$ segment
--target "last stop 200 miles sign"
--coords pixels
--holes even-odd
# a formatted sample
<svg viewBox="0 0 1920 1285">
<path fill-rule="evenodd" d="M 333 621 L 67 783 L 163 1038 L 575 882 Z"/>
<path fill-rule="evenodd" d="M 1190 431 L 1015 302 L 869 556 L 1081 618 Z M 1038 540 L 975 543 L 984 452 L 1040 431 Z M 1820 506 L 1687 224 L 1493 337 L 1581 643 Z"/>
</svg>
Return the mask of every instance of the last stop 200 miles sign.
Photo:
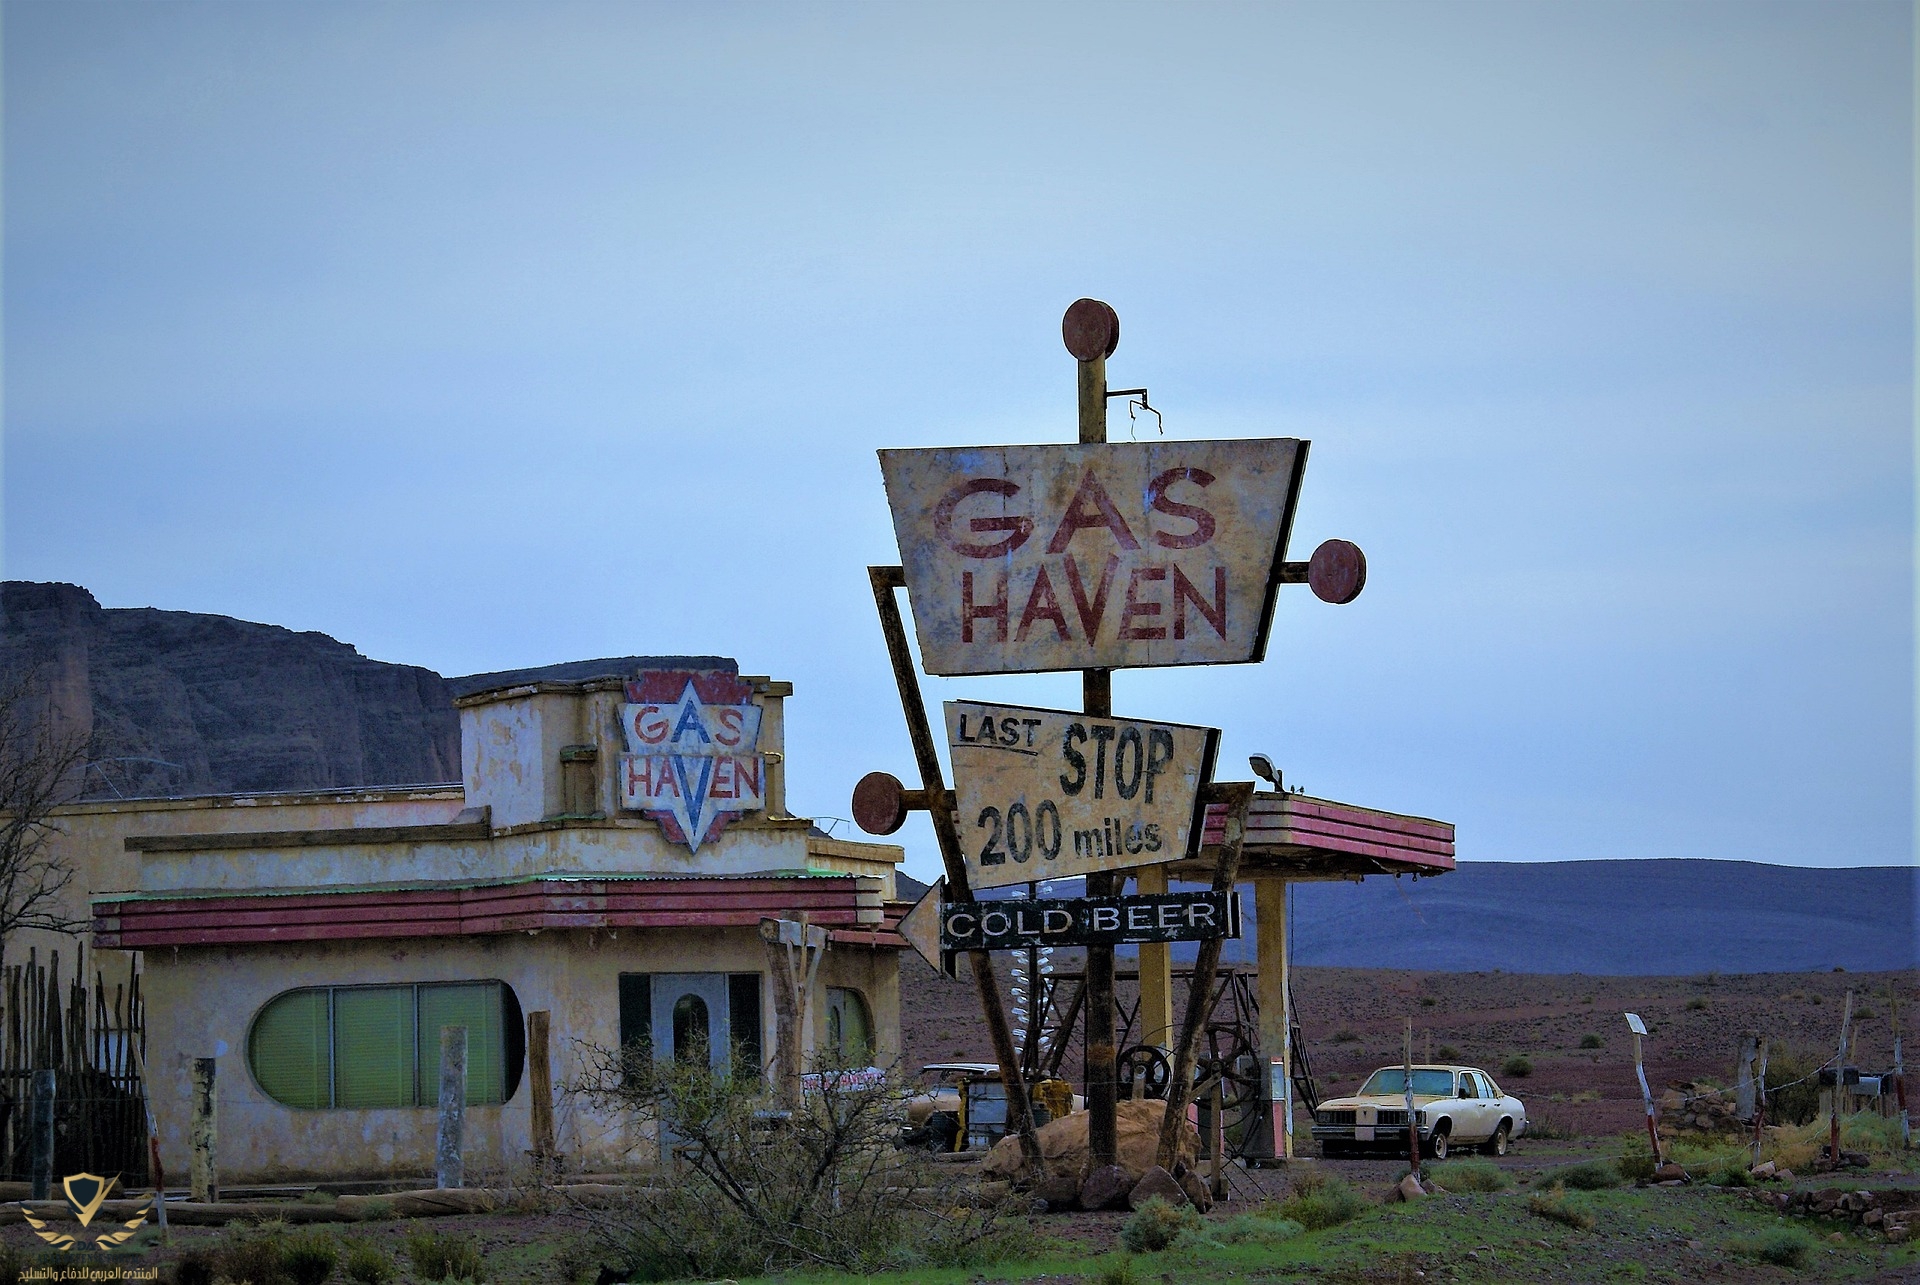
<svg viewBox="0 0 1920 1285">
<path fill-rule="evenodd" d="M 982 702 L 954 701 L 943 705 L 962 843 L 972 887 L 990 888 L 1182 860 L 1197 848 L 1201 827 L 1200 789 L 1211 777 L 1219 732 L 1212 728 Z"/>
</svg>

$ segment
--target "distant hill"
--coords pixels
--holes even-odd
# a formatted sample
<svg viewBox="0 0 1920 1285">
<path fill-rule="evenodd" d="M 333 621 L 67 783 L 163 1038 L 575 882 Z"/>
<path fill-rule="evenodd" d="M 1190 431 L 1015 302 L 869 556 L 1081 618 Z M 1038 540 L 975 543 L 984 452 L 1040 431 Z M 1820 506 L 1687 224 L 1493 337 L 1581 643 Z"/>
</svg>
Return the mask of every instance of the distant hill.
<svg viewBox="0 0 1920 1285">
<path fill-rule="evenodd" d="M 1294 886 L 1291 958 L 1299 965 L 1419 970 L 1656 975 L 1824 970 L 1885 971 L 1920 966 L 1916 913 L 1920 871 L 1907 867 L 1808 868 L 1719 860 L 1607 860 L 1533 863 L 1462 861 L 1454 873 L 1427 879 L 1376 877 L 1358 883 L 1305 883 Z M 1223 952 L 1229 961 L 1250 962 L 1257 919 L 1250 898 L 1242 911 L 1247 933 Z"/>
<path fill-rule="evenodd" d="M 173 795 L 332 788 L 448 781 L 459 777 L 458 723 L 447 682 L 431 670 L 370 660 L 332 637 L 213 615 L 151 609 L 106 609 L 78 585 L 10 581 L 0 585 L 0 673 L 10 679 L 29 672 L 48 684 L 56 718 L 90 747 L 83 791 L 91 797 Z"/>
</svg>

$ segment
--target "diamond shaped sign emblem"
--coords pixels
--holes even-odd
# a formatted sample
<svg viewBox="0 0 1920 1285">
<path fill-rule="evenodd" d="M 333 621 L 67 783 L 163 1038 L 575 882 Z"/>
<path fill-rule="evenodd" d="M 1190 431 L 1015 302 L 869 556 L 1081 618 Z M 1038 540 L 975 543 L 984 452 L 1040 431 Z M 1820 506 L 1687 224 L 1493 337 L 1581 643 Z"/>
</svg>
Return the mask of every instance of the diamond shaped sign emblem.
<svg viewBox="0 0 1920 1285">
<path fill-rule="evenodd" d="M 625 747 L 620 766 L 621 807 L 655 819 L 668 841 L 683 844 L 693 851 L 716 840 L 727 825 L 745 813 L 764 808 L 764 758 L 757 749 L 762 708 L 752 702 L 752 684 L 727 671 L 643 672 L 627 684 L 627 701 L 620 710 Z"/>
</svg>

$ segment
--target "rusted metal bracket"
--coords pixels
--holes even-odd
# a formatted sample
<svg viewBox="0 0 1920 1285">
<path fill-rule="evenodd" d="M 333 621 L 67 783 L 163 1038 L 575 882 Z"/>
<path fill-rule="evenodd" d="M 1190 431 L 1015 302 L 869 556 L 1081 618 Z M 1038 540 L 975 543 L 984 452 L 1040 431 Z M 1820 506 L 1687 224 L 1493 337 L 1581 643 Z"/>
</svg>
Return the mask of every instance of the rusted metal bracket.
<svg viewBox="0 0 1920 1285">
<path fill-rule="evenodd" d="M 1307 584 L 1319 599 L 1335 605 L 1350 603 L 1359 596 L 1366 582 L 1366 558 L 1358 546 L 1346 540 L 1330 539 L 1318 546 L 1308 562 L 1285 561 L 1276 565 L 1273 580 L 1279 584 Z"/>
</svg>

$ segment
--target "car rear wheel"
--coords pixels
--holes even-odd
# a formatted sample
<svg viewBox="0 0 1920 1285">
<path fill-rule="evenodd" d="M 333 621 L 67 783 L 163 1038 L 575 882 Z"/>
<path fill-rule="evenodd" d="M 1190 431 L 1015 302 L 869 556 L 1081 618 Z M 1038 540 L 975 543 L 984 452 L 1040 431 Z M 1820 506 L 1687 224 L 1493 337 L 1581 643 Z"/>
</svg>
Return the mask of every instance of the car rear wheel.
<svg viewBox="0 0 1920 1285">
<path fill-rule="evenodd" d="M 1508 1153 L 1510 1141 L 1510 1124 L 1503 1120 L 1494 1134 L 1482 1147 L 1483 1154 L 1495 1157 L 1502 1157 Z"/>
<path fill-rule="evenodd" d="M 1443 1161 L 1447 1159 L 1449 1152 L 1449 1136 L 1445 1125 L 1437 1126 L 1426 1147 L 1427 1156 L 1436 1161 Z"/>
</svg>

